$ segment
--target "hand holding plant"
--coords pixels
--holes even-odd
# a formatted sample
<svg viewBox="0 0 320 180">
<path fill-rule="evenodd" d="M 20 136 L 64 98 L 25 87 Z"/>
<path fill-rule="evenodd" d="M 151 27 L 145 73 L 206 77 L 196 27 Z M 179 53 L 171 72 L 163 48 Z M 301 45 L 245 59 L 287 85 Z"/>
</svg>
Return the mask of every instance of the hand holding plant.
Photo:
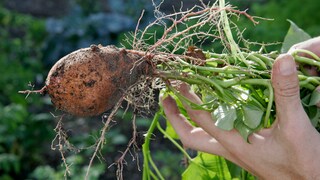
<svg viewBox="0 0 320 180">
<path fill-rule="evenodd" d="M 320 165 L 320 161 L 315 160 L 314 157 L 319 157 L 320 153 L 320 135 L 312 125 L 301 103 L 299 92 L 299 85 L 298 74 L 296 70 L 296 65 L 291 55 L 285 54 L 278 57 L 275 62 L 272 69 L 272 85 L 274 90 L 276 109 L 276 119 L 270 128 L 261 130 L 249 136 L 249 144 L 244 140 L 236 130 L 226 131 L 216 127 L 211 115 L 206 111 L 193 109 L 185 103 L 183 103 L 191 120 L 195 122 L 198 127 L 194 127 L 180 112 L 173 98 L 169 96 L 163 99 L 163 104 L 164 112 L 185 146 L 200 151 L 220 155 L 244 168 L 261 179 L 316 179 L 320 177 L 317 167 Z M 320 39 L 316 38 L 294 46 L 289 52 L 298 51 L 293 49 L 307 49 L 319 55 L 319 51 Z M 197 95 L 191 91 L 187 85 L 183 84 L 178 89 L 180 93 L 194 103 L 201 104 L 201 101 Z M 306 54 L 299 54 L 301 56 Z"/>
<path fill-rule="evenodd" d="M 316 106 L 320 101 L 320 94 L 316 88 L 320 85 L 320 78 L 309 73 L 308 67 L 313 67 L 317 71 L 320 67 L 320 58 L 313 51 L 300 49 L 291 50 L 291 55 L 280 55 L 276 52 L 269 52 L 266 44 L 250 42 L 242 37 L 242 32 L 233 21 L 243 16 L 256 25 L 261 18 L 249 15 L 246 11 L 237 10 L 223 0 L 210 4 L 201 4 L 190 9 L 167 15 L 159 11 L 160 5 L 154 11 L 156 19 L 141 30 L 139 25 L 144 13 L 140 17 L 136 30 L 127 39 L 128 48 L 94 45 L 73 52 L 59 60 L 49 72 L 44 89 L 33 91 L 20 91 L 20 93 L 48 93 L 54 105 L 60 110 L 78 116 L 87 116 L 98 115 L 109 109 L 111 114 L 102 117 L 103 126 L 87 169 L 86 179 L 88 179 L 91 165 L 105 144 L 106 132 L 124 99 L 137 115 L 150 112 L 155 103 L 154 90 L 158 89 L 166 96 L 170 95 L 157 110 L 146 134 L 142 145 L 143 163 L 143 179 L 166 179 L 152 159 L 150 145 L 154 130 L 158 130 L 174 144 L 186 157 L 188 167 L 182 175 L 183 179 L 215 179 L 231 179 L 238 176 L 228 172 L 235 167 L 222 158 L 199 152 L 194 159 L 174 140 L 177 136 L 169 122 L 165 130 L 161 128 L 160 117 L 168 118 L 184 143 L 191 148 L 225 157 L 261 178 L 269 178 L 269 171 L 274 173 L 271 178 L 316 178 L 314 167 L 320 165 L 313 161 L 314 154 L 320 155 L 320 144 L 312 145 L 320 140 L 320 136 L 313 126 L 320 128 L 320 110 Z M 287 52 L 293 44 L 311 38 L 292 22 L 283 45 L 282 52 Z M 125 154 L 135 145 L 136 135 L 135 125 L 133 125 L 133 136 L 123 154 L 116 163 L 118 167 L 118 178 L 122 179 L 121 175 Z M 177 91 L 172 85 L 171 81 L 181 81 L 185 83 Z M 58 127 L 58 139 L 66 139 L 61 131 Z M 200 47 L 206 44 L 216 45 L 206 50 Z M 63 159 L 63 145 L 66 141 L 58 144 Z M 187 84 L 191 85 L 194 91 L 188 90 Z M 64 161 L 67 173 L 69 165 Z M 135 124 L 135 115 L 131 121 Z M 200 126 L 196 129 L 193 125 Z M 311 162 L 306 166 L 306 161 Z M 200 94 L 201 99 L 195 93 Z M 176 106 L 173 99 L 177 102 Z"/>
</svg>

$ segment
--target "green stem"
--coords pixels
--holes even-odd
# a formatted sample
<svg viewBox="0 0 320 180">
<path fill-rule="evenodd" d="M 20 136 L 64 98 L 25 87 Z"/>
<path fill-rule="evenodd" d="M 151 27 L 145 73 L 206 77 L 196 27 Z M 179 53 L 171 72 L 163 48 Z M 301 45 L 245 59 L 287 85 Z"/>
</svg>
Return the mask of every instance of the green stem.
<svg viewBox="0 0 320 180">
<path fill-rule="evenodd" d="M 230 26 L 229 21 L 229 17 L 228 19 L 227 14 L 225 8 L 225 0 L 219 0 L 219 6 L 221 10 L 220 12 L 222 25 L 223 27 L 224 32 L 228 42 L 229 42 L 230 47 L 232 56 L 237 57 L 248 67 L 250 67 L 250 63 L 246 60 L 241 52 L 240 48 L 234 40 Z"/>
<path fill-rule="evenodd" d="M 319 70 L 320 68 L 320 61 L 316 61 L 316 60 L 304 57 L 298 56 L 294 56 L 295 61 L 300 63 L 307 64 L 312 66 L 316 66 Z"/>
<path fill-rule="evenodd" d="M 252 70 L 245 70 L 241 69 L 236 66 L 229 66 L 227 65 L 223 67 L 219 68 L 207 66 L 199 66 L 187 63 L 187 62 L 179 58 L 176 58 L 176 59 L 180 64 L 178 65 L 182 65 L 183 68 L 188 68 L 192 69 L 196 71 L 200 71 L 216 73 L 236 74 L 239 74 L 252 75 L 250 76 L 254 75 Z M 264 66 L 266 70 L 267 68 L 263 62 L 259 58 L 253 57 L 257 60 L 255 61 L 259 61 L 259 65 Z M 254 71 L 258 74 L 260 74 L 256 72 L 257 71 Z"/>
<path fill-rule="evenodd" d="M 249 84 L 254 85 L 260 85 L 268 87 L 269 83 L 270 85 L 270 80 L 268 79 L 244 79 L 247 77 L 236 77 L 236 78 L 220 81 L 216 81 L 218 84 L 224 88 L 228 88 L 235 85 L 245 85 Z"/>
<path fill-rule="evenodd" d="M 320 61 L 319 55 L 318 57 L 315 53 L 314 53 L 308 50 L 302 49 L 297 49 L 295 50 L 291 53 L 293 57 L 294 55 L 294 57 L 298 56 L 298 53 L 304 53 L 310 56 L 314 59 L 318 61 Z"/>
<path fill-rule="evenodd" d="M 169 91 L 170 93 L 170 91 L 173 92 L 174 95 L 181 101 L 188 104 L 188 105 L 194 109 L 208 111 L 209 111 L 211 110 L 204 107 L 206 105 L 204 104 L 200 104 L 200 105 L 196 103 L 193 102 L 181 94 L 174 88 L 171 86 L 167 86 L 167 87 Z"/>
<path fill-rule="evenodd" d="M 247 57 L 251 60 L 257 63 L 259 64 L 257 65 L 259 65 L 265 70 L 267 70 L 268 69 L 266 65 L 261 59 L 257 57 L 252 53 L 249 53 Z"/>
<path fill-rule="evenodd" d="M 187 158 L 189 161 L 192 161 L 191 157 L 189 155 L 183 148 L 183 147 L 180 146 L 171 136 L 166 133 L 164 129 L 163 129 L 159 123 L 157 123 L 157 129 L 167 138 L 183 153 Z"/>
<path fill-rule="evenodd" d="M 270 79 L 243 79 L 245 80 L 241 80 L 240 83 L 241 84 L 249 84 L 256 85 L 260 85 L 268 87 L 270 83 Z"/>
<path fill-rule="evenodd" d="M 309 83 L 312 83 L 316 85 L 320 85 L 320 82 L 317 78 L 319 77 L 310 77 L 303 75 L 298 75 L 299 79 L 299 81 L 305 81 Z"/>
<path fill-rule="evenodd" d="M 161 77 L 165 79 L 171 79 L 180 80 L 189 84 L 197 84 L 199 85 L 206 84 L 212 87 L 220 93 L 220 95 L 223 95 L 223 88 L 215 81 L 217 80 L 210 79 L 203 76 L 197 74 L 185 73 L 180 73 L 164 71 L 158 72 Z"/>
<path fill-rule="evenodd" d="M 300 81 L 299 84 L 300 87 L 302 87 L 306 88 L 310 90 L 314 90 L 316 87 L 308 82 L 309 81 Z"/>
<path fill-rule="evenodd" d="M 239 78 L 235 79 L 232 79 L 224 81 L 222 81 L 221 85 L 225 85 L 222 87 L 227 88 L 238 84 L 245 85 L 249 85 L 247 84 L 254 85 L 259 85 L 266 86 L 269 90 L 269 99 L 266 111 L 266 113 L 264 121 L 264 127 L 268 127 L 269 117 L 270 119 L 271 110 L 273 102 L 274 95 L 273 88 L 269 79 L 244 79 Z"/>
<path fill-rule="evenodd" d="M 247 85 L 249 86 L 245 86 L 250 90 L 251 94 L 250 96 L 252 96 L 255 102 L 256 100 L 257 102 L 261 107 L 261 109 L 265 109 L 263 108 L 267 105 L 264 99 L 259 96 L 261 95 L 259 95 L 254 87 L 250 85 Z"/>
<path fill-rule="evenodd" d="M 271 68 L 272 68 L 274 60 L 274 59 L 271 58 L 266 56 L 267 55 L 263 55 L 258 53 L 253 53 L 253 55 L 265 62 L 265 64 L 269 66 Z"/>
<path fill-rule="evenodd" d="M 269 99 L 267 108 L 265 117 L 264 122 L 264 127 L 267 128 L 269 123 L 268 124 L 270 116 L 271 112 L 272 104 L 273 106 L 274 97 L 274 93 L 273 88 L 271 84 L 271 83 L 268 84 L 269 94 Z"/>
<path fill-rule="evenodd" d="M 162 180 L 166 179 L 164 178 L 155 164 L 152 158 L 150 152 L 148 156 L 149 162 L 158 176 L 161 180 Z"/>
<path fill-rule="evenodd" d="M 227 56 L 227 54 L 223 54 L 215 53 L 209 51 L 205 51 L 205 54 L 208 54 L 211 58 L 220 59 L 225 59 Z"/>
<path fill-rule="evenodd" d="M 189 67 L 192 69 L 196 70 L 200 70 L 208 72 L 218 73 L 233 74 L 239 74 L 252 75 L 252 73 L 248 71 L 237 69 L 236 69 L 233 67 L 227 66 L 220 68 L 207 67 L 203 66 L 190 65 Z"/>
<path fill-rule="evenodd" d="M 143 145 L 142 146 L 143 155 L 144 159 L 143 168 L 143 180 L 151 180 L 150 175 L 152 175 L 152 173 L 150 169 L 149 164 L 151 165 L 158 176 L 159 178 L 163 180 L 164 179 L 160 172 L 154 163 L 151 156 L 150 151 L 150 145 L 151 137 L 160 117 L 160 112 L 157 112 L 155 115 L 153 120 L 145 136 L 145 141 Z"/>
</svg>

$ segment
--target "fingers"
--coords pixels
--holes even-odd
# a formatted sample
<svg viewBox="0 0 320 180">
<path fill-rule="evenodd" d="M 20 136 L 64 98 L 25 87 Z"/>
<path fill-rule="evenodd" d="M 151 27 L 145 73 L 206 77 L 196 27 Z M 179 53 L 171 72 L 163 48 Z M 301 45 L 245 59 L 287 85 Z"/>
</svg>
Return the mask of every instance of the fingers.
<svg viewBox="0 0 320 180">
<path fill-rule="evenodd" d="M 213 137 L 222 144 L 225 148 L 230 149 L 238 148 L 240 150 L 242 146 L 246 146 L 247 144 L 236 130 L 226 131 L 219 128 L 215 125 L 215 121 L 213 120 L 211 115 L 209 112 L 202 110 L 195 110 L 190 107 L 185 103 L 184 102 L 184 106 L 189 116 L 192 120 L 194 122 L 210 135 Z M 200 99 L 194 92 L 190 90 L 189 86 L 185 84 L 181 84 L 179 88 L 178 89 L 183 96 L 187 98 L 191 101 L 195 103 L 200 104 L 202 103 Z"/>
<path fill-rule="evenodd" d="M 201 127 L 208 133 L 219 140 L 219 136 L 223 136 L 220 134 L 224 134 L 224 139 L 226 139 L 226 134 L 229 132 L 221 132 L 224 130 L 222 130 L 217 127 L 216 128 L 215 122 L 212 118 L 211 114 L 209 112 L 202 110 L 195 110 L 190 107 L 185 103 L 183 102 L 185 109 L 186 109 L 189 116 L 192 120 L 194 122 L 199 126 Z M 198 104 L 202 103 L 200 99 L 194 92 L 190 90 L 190 87 L 186 84 L 181 84 L 178 88 L 179 92 L 185 97 L 194 103 Z"/>
<path fill-rule="evenodd" d="M 162 100 L 164 111 L 168 119 L 175 130 L 184 146 L 192 149 L 213 154 L 225 157 L 227 159 L 241 166 L 246 167 L 238 158 L 233 155 L 228 151 L 214 138 L 201 128 L 196 128 L 191 125 L 188 121 L 179 111 L 174 99 L 169 96 Z"/>
<path fill-rule="evenodd" d="M 273 66 L 272 73 L 272 83 L 274 90 L 277 115 L 277 118 L 279 118 L 279 123 L 293 119 L 299 119 L 302 115 L 305 119 L 305 113 L 301 104 L 299 88 L 299 82 L 297 74 L 296 66 L 292 56 L 288 54 L 284 54 L 279 56 L 275 62 Z"/>
<path fill-rule="evenodd" d="M 210 127 L 214 126 L 215 127 L 214 121 L 213 121 L 210 113 L 206 111 L 202 110 L 195 110 L 191 108 L 183 102 L 184 106 L 186 109 L 190 118 L 195 122 L 202 127 Z M 201 104 L 202 103 L 200 99 L 195 93 L 190 90 L 189 86 L 185 84 L 181 84 L 178 88 L 178 89 L 182 95 L 194 103 L 199 104 Z"/>
<path fill-rule="evenodd" d="M 240 134 L 234 130 L 230 131 L 226 131 L 222 130 L 215 126 L 214 122 L 211 117 L 210 113 L 203 111 L 197 110 L 193 110 L 189 107 L 185 105 L 185 107 L 188 112 L 188 114 L 193 121 L 197 123 L 201 128 L 197 128 L 193 127 L 183 115 L 181 115 L 175 102 L 171 97 L 166 97 L 162 102 L 165 114 L 175 130 L 179 136 L 183 144 L 188 147 L 193 149 L 218 155 L 222 156 L 231 161 L 253 172 L 251 168 L 247 164 L 240 159 L 245 156 L 246 156 L 249 151 L 251 145 L 244 141 Z M 183 95 L 191 101 L 201 103 L 201 100 L 191 91 L 187 85 L 182 85 L 179 89 L 181 94 Z M 256 138 L 254 137 L 250 139 L 254 142 L 257 142 L 256 139 L 261 139 L 260 137 Z M 259 145 L 258 143 L 255 145 Z"/>
<path fill-rule="evenodd" d="M 164 109 L 164 111 L 168 119 L 178 135 L 179 135 L 181 141 L 184 145 L 185 146 L 189 148 L 201 151 L 211 153 L 222 156 L 225 156 L 226 152 L 226 150 L 213 138 L 207 133 L 200 128 L 196 128 L 191 125 L 185 117 L 181 114 L 180 113 L 174 100 L 169 96 L 162 101 Z"/>
<path fill-rule="evenodd" d="M 319 37 L 313 38 L 303 42 L 297 44 L 291 47 L 288 53 L 291 54 L 294 50 L 299 49 L 303 49 L 308 50 L 314 53 L 318 56 L 320 56 L 320 35 Z M 305 56 L 309 57 L 309 56 L 303 53 L 300 53 L 301 56 Z"/>
</svg>

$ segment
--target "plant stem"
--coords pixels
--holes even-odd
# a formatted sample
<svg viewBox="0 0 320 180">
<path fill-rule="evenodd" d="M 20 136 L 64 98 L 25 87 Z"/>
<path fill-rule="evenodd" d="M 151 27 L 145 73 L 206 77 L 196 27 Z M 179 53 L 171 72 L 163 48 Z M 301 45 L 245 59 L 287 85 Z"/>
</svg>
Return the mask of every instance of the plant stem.
<svg viewBox="0 0 320 180">
<path fill-rule="evenodd" d="M 314 59 L 318 61 L 320 61 L 320 57 L 318 56 L 314 53 L 308 50 L 302 49 L 298 49 L 294 50 L 291 54 L 293 55 L 291 56 L 297 57 L 298 55 L 298 53 L 302 53 L 306 54 L 310 56 Z"/>
<path fill-rule="evenodd" d="M 299 79 L 299 81 L 305 81 L 309 83 L 314 83 L 312 84 L 320 85 L 320 82 L 317 78 L 319 77 L 310 77 L 303 75 L 298 75 Z"/>
<path fill-rule="evenodd" d="M 267 66 L 268 65 L 271 69 L 272 68 L 274 60 L 274 59 L 271 58 L 266 56 L 267 55 L 263 55 L 258 53 L 253 53 L 253 55 L 265 62 Z"/>
<path fill-rule="evenodd" d="M 314 90 L 316 87 L 308 82 L 309 81 L 300 81 L 299 84 L 300 87 L 304 87 L 310 90 Z"/>
<path fill-rule="evenodd" d="M 221 68 L 208 67 L 202 66 L 190 65 L 189 67 L 192 69 L 196 70 L 200 70 L 208 72 L 219 73 L 233 74 L 237 74 L 254 75 L 251 72 L 243 70 L 237 69 L 236 69 L 233 67 L 229 66 L 225 66 Z"/>
<path fill-rule="evenodd" d="M 251 60 L 257 63 L 259 64 L 257 65 L 259 65 L 265 70 L 267 70 L 268 69 L 266 65 L 261 59 L 257 57 L 252 53 L 249 53 L 247 57 Z"/>
<path fill-rule="evenodd" d="M 224 88 L 228 88 L 235 85 L 245 85 L 249 84 L 254 85 L 260 85 L 268 87 L 269 83 L 270 85 L 270 80 L 268 79 L 244 79 L 247 77 L 234 77 L 236 78 L 220 81 L 216 81 L 218 84 Z"/>
<path fill-rule="evenodd" d="M 316 60 L 304 57 L 298 56 L 294 56 L 295 61 L 300 63 L 307 64 L 312 66 L 316 66 L 319 70 L 320 68 L 320 61 L 316 61 Z"/>
<path fill-rule="evenodd" d="M 150 151 L 150 145 L 151 137 L 155 128 L 156 128 L 158 121 L 160 117 L 160 112 L 158 111 L 155 115 L 153 120 L 145 136 L 145 141 L 143 145 L 142 146 L 143 155 L 144 159 L 143 168 L 143 180 L 148 180 L 150 179 L 150 175 L 152 172 L 150 169 L 149 164 L 149 162 L 160 179 L 164 180 L 164 179 L 160 172 L 154 163 L 151 156 Z"/>
<path fill-rule="evenodd" d="M 268 104 L 267 106 L 266 113 L 264 121 L 264 127 L 267 128 L 268 126 L 268 124 L 270 116 L 273 103 L 274 99 L 274 93 L 273 88 L 271 84 L 271 83 L 268 84 L 269 94 Z"/>
<path fill-rule="evenodd" d="M 161 126 L 158 122 L 157 124 L 157 127 L 160 132 L 174 144 L 187 158 L 189 161 L 192 161 L 191 157 L 189 155 L 176 141 L 170 136 L 169 136 Z"/>
<path fill-rule="evenodd" d="M 203 76 L 197 74 L 187 73 L 180 73 L 164 71 L 158 72 L 161 77 L 165 79 L 169 79 L 180 80 L 189 84 L 196 84 L 200 85 L 202 84 L 206 84 L 212 87 L 216 90 L 222 95 L 223 95 L 223 88 L 215 81 L 217 80 L 210 79 Z"/>
<path fill-rule="evenodd" d="M 221 17 L 221 21 L 225 35 L 230 46 L 232 56 L 237 57 L 248 67 L 250 67 L 250 65 L 248 61 L 244 58 L 243 54 L 242 54 L 240 49 L 236 42 L 234 40 L 230 26 L 229 21 L 229 17 L 228 19 L 227 14 L 225 8 L 225 0 L 219 0 L 219 6 L 221 10 L 220 13 Z"/>
</svg>

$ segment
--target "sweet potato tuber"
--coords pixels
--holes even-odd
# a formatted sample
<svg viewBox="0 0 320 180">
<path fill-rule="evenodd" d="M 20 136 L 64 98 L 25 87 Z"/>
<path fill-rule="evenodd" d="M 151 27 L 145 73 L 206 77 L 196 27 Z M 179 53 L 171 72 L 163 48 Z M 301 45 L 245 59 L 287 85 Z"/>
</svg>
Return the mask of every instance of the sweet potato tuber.
<svg viewBox="0 0 320 180">
<path fill-rule="evenodd" d="M 46 80 L 45 90 L 49 95 L 56 108 L 76 116 L 91 116 L 100 114 L 114 106 L 116 102 L 120 99 L 126 89 L 137 82 L 142 75 L 150 74 L 149 64 L 145 61 L 141 63 L 135 63 L 142 57 L 127 52 L 126 50 L 117 48 L 113 46 L 107 46 L 105 47 L 93 45 L 91 47 L 78 50 L 71 53 L 60 59 L 51 69 Z"/>
</svg>

